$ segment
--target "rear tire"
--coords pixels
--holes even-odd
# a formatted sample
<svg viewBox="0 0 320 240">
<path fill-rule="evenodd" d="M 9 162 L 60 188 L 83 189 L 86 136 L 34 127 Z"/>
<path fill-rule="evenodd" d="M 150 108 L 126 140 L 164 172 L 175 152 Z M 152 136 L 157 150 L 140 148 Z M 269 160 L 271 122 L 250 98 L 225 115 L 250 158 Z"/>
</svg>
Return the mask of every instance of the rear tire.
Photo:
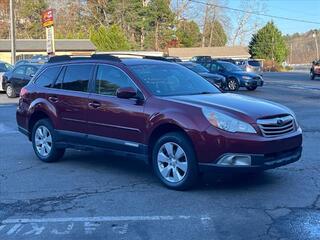
<svg viewBox="0 0 320 240">
<path fill-rule="evenodd" d="M 41 161 L 46 162 L 53 162 L 57 161 L 62 158 L 65 152 L 65 148 L 57 148 L 56 145 L 56 138 L 54 133 L 54 129 L 49 119 L 40 119 L 34 126 L 32 130 L 32 143 L 34 151 L 37 156 Z"/>
<path fill-rule="evenodd" d="M 246 90 L 253 91 L 257 89 L 257 86 L 251 86 L 249 87 L 245 87 L 248 89 Z"/>
<path fill-rule="evenodd" d="M 198 170 L 198 166 L 195 153 L 192 145 L 187 137 L 182 133 L 177 132 L 173 132 L 164 135 L 157 140 L 153 148 L 152 155 L 152 164 L 154 172 L 161 182 L 163 184 L 167 187 L 171 189 L 178 190 L 185 190 L 190 188 L 194 186 L 197 182 L 199 173 Z"/>
<path fill-rule="evenodd" d="M 6 93 L 9 98 L 13 98 L 17 97 L 17 95 L 12 84 L 7 84 L 6 87 Z"/>
<path fill-rule="evenodd" d="M 240 87 L 240 85 L 238 81 L 236 81 L 238 80 L 234 78 L 230 78 L 227 83 L 228 89 L 231 91 L 237 91 Z"/>
</svg>

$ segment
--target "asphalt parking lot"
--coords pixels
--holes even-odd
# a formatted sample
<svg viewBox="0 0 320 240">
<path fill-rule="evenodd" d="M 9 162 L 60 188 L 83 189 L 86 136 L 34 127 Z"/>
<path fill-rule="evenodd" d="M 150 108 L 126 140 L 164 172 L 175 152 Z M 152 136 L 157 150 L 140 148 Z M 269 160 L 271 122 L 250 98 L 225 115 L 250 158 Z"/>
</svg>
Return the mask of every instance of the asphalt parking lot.
<svg viewBox="0 0 320 240">
<path fill-rule="evenodd" d="M 253 92 L 243 90 L 238 93 L 274 101 L 285 105 L 294 110 L 303 130 L 304 144 L 302 159 L 298 162 L 257 175 L 223 176 L 207 173 L 195 189 L 185 192 L 172 191 L 163 187 L 151 173 L 148 167 L 139 161 L 110 156 L 105 152 L 85 152 L 69 150 L 61 162 L 47 164 L 40 162 L 34 154 L 31 145 L 25 137 L 17 132 L 15 121 L 15 104 L 18 99 L 8 100 L 4 94 L 0 95 L 0 239 L 179 239 L 295 239 L 320 239 L 320 84 L 320 80 L 310 81 L 307 73 L 264 73 L 266 85 Z"/>
</svg>

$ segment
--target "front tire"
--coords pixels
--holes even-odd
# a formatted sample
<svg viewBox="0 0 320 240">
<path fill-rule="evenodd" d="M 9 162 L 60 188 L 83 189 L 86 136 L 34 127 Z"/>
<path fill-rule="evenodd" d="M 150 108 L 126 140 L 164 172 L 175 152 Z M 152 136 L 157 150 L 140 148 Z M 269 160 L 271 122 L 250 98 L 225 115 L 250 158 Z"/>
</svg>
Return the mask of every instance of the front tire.
<svg viewBox="0 0 320 240">
<path fill-rule="evenodd" d="M 32 142 L 34 151 L 37 156 L 41 161 L 48 162 L 52 162 L 57 161 L 61 158 L 62 158 L 65 152 L 65 149 L 56 147 L 56 138 L 54 134 L 54 129 L 51 122 L 47 119 L 40 119 L 34 126 L 32 132 Z"/>
<path fill-rule="evenodd" d="M 236 81 L 238 80 L 234 78 L 230 78 L 228 81 L 227 86 L 228 84 L 228 89 L 231 91 L 237 91 L 240 87 L 240 85 L 238 81 Z"/>
<path fill-rule="evenodd" d="M 315 76 L 313 72 L 310 72 L 310 79 L 313 80 L 315 79 Z"/>
<path fill-rule="evenodd" d="M 194 186 L 198 179 L 198 167 L 196 158 L 194 150 L 192 145 L 187 137 L 182 133 L 177 132 L 173 132 L 164 135 L 157 140 L 154 146 L 152 153 L 152 161 L 153 169 L 156 175 L 165 186 L 171 189 L 178 190 L 185 190 L 190 188 Z"/>
<path fill-rule="evenodd" d="M 246 90 L 253 91 L 257 89 L 257 86 L 251 86 L 249 87 L 245 87 L 248 89 Z"/>
<path fill-rule="evenodd" d="M 17 97 L 17 95 L 14 88 L 12 84 L 7 84 L 6 89 L 6 93 L 9 98 L 13 98 Z"/>
</svg>

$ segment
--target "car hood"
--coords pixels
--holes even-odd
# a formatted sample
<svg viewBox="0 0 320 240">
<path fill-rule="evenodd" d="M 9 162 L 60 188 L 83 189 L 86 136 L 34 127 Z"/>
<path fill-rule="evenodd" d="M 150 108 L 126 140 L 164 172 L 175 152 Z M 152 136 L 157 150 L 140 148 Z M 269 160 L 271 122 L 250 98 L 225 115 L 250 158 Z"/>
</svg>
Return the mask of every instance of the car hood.
<svg viewBox="0 0 320 240">
<path fill-rule="evenodd" d="M 224 77 L 222 75 L 210 73 L 208 72 L 203 72 L 198 74 L 201 76 L 207 78 L 219 79 L 223 79 Z"/>
<path fill-rule="evenodd" d="M 292 114 L 292 111 L 286 107 L 279 104 L 268 101 L 250 97 L 234 94 L 228 93 L 214 94 L 190 95 L 178 96 L 169 97 L 170 100 L 175 101 L 182 103 L 189 104 L 200 107 L 207 107 L 228 114 L 246 121 L 251 123 L 255 123 L 257 119 L 262 118 L 270 117 L 278 115 L 288 114 Z"/>
</svg>

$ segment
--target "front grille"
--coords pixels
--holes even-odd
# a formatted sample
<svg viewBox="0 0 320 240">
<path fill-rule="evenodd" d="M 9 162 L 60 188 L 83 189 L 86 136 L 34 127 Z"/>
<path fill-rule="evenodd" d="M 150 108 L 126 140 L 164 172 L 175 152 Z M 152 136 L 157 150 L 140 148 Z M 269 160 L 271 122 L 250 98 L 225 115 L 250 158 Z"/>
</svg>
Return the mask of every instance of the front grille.
<svg viewBox="0 0 320 240">
<path fill-rule="evenodd" d="M 296 130 L 296 127 L 294 118 L 290 115 L 285 115 L 287 116 L 283 116 L 267 119 L 258 119 L 257 123 L 261 131 L 263 136 L 268 137 L 275 137 L 286 134 L 290 133 Z"/>
</svg>

